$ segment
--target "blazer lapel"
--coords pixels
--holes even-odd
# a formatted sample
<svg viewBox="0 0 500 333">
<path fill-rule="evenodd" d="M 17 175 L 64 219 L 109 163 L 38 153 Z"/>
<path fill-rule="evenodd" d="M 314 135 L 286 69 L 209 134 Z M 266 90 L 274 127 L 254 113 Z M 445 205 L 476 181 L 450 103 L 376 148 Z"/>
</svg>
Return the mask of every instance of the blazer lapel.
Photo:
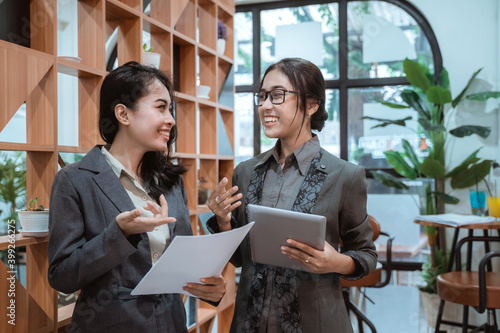
<svg viewBox="0 0 500 333">
<path fill-rule="evenodd" d="M 135 209 L 135 207 L 119 180 L 116 176 L 100 151 L 101 146 L 95 146 L 82 160 L 80 166 L 81 169 L 87 170 L 96 174 L 93 179 L 96 184 L 106 196 L 120 212 L 129 211 Z"/>
</svg>

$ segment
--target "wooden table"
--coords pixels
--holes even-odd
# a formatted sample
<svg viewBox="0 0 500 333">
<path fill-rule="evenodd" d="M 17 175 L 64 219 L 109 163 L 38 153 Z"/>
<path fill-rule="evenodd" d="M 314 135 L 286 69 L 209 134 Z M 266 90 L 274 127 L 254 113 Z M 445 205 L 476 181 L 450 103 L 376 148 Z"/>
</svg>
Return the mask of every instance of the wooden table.
<svg viewBox="0 0 500 333">
<path fill-rule="evenodd" d="M 473 236 L 473 230 L 483 230 L 483 236 L 488 238 L 488 230 L 498 230 L 498 235 L 500 238 L 500 221 L 483 223 L 473 223 L 457 225 L 452 225 L 442 222 L 434 222 L 417 219 L 415 219 L 414 223 L 424 226 L 435 227 L 442 227 L 451 228 L 455 229 L 451 248 L 450 259 L 448 263 L 447 272 L 451 271 L 454 260 L 455 252 L 455 248 L 458 241 L 459 231 L 462 229 L 468 230 L 468 236 Z M 470 270 L 470 265 L 472 254 L 472 244 L 469 242 L 467 254 L 467 259 L 468 267 Z M 488 252 L 490 251 L 489 244 L 486 240 L 485 242 L 485 251 Z"/>
</svg>

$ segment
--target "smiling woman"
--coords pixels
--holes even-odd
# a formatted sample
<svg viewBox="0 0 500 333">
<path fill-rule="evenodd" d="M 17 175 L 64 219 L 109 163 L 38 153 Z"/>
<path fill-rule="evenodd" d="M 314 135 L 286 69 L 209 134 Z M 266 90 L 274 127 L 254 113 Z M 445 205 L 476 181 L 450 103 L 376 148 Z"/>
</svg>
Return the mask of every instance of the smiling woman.
<svg viewBox="0 0 500 333">
<path fill-rule="evenodd" d="M 102 83 L 100 99 L 99 132 L 107 145 L 94 147 L 81 161 L 65 167 L 57 173 L 52 187 L 48 253 L 49 261 L 49 281 L 52 287 L 66 294 L 81 290 L 72 318 L 70 330 L 101 332 L 118 331 L 143 332 L 162 332 L 166 331 L 187 332 L 184 307 L 180 294 L 167 294 L 131 296 L 130 292 L 157 261 L 176 235 L 192 235 L 186 192 L 182 175 L 187 170 L 181 165 L 172 164 L 170 149 L 176 137 L 175 121 L 170 108 L 173 98 L 173 87 L 170 78 L 156 68 L 141 65 L 130 61 L 109 73 Z M 186 291 L 216 306 L 225 292 L 225 280 L 221 277 L 206 277 L 202 283 L 190 283 L 184 287 Z M 99 310 L 88 307 L 97 300 Z M 92 311 L 90 319 L 87 310 Z M 130 315 L 123 317 L 124 312 Z"/>
<path fill-rule="evenodd" d="M 279 139 L 273 148 L 247 161 L 240 163 L 234 171 L 232 188 L 226 189 L 228 181 L 225 177 L 209 196 L 208 205 L 215 216 L 206 223 L 212 232 L 222 232 L 248 224 L 246 208 L 251 204 L 326 216 L 327 220 L 327 232 L 324 250 L 320 251 L 304 243 L 289 239 L 286 246 L 281 246 L 282 253 L 305 266 L 306 272 L 292 269 L 253 263 L 248 242 L 243 242 L 230 261 L 235 265 L 243 268 L 230 332 L 353 332 L 345 307 L 339 280 L 339 276 L 349 279 L 357 279 L 373 271 L 377 258 L 366 211 L 366 183 L 363 169 L 333 156 L 320 146 L 318 138 L 311 130 L 321 131 L 328 117 L 325 107 L 325 83 L 320 69 L 309 61 L 298 58 L 285 58 L 267 69 L 254 100 L 267 137 Z M 339 249 L 339 238 L 343 245 Z"/>
</svg>

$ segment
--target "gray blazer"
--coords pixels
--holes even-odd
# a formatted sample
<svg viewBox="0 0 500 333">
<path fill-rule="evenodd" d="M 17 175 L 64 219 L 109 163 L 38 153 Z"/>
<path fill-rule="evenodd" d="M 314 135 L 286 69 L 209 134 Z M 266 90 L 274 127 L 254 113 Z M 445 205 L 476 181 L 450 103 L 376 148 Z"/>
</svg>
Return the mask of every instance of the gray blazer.
<svg viewBox="0 0 500 333">
<path fill-rule="evenodd" d="M 336 249 L 339 244 L 339 239 L 342 239 L 344 253 L 354 258 L 357 265 L 357 270 L 354 275 L 345 278 L 352 279 L 358 279 L 372 271 L 376 267 L 377 255 L 372 239 L 373 232 L 369 224 L 366 208 L 366 186 L 365 173 L 362 168 L 342 160 L 325 151 L 318 165 L 317 170 L 327 174 L 312 213 L 327 217 L 326 241 Z M 338 274 L 315 274 L 297 271 L 302 332 L 353 332 L 344 303 Z M 245 317 L 251 282 L 254 274 L 254 267 L 251 261 L 250 245 L 247 236 L 231 260 L 234 265 L 242 267 L 242 273 L 238 290 L 231 332 L 239 332 Z M 233 176 L 233 185 L 237 185 L 243 196 L 241 200 L 243 204 L 233 212 L 233 216 L 236 221 L 236 227 L 247 224 L 244 212 L 249 183 L 255 167 L 260 162 L 269 159 L 272 149 L 240 164 L 235 168 Z M 218 227 L 213 217 L 207 224 L 217 233 Z"/>
<path fill-rule="evenodd" d="M 49 266 L 48 276 L 51 286 L 57 290 L 67 293 L 81 290 L 73 315 L 70 328 L 70 332 L 187 332 L 184 306 L 180 294 L 168 294 L 141 296 L 131 296 L 130 293 L 152 266 L 148 237 L 146 233 L 131 235 L 126 239 L 115 220 L 118 214 L 135 208 L 125 190 L 100 151 L 100 147 L 96 146 L 79 162 L 69 165 L 58 172 L 53 182 L 50 205 L 49 240 L 48 248 Z M 176 222 L 169 225 L 171 236 L 192 234 L 184 184 L 181 176 L 179 183 L 164 193 L 169 206 L 169 216 L 176 217 Z"/>
</svg>

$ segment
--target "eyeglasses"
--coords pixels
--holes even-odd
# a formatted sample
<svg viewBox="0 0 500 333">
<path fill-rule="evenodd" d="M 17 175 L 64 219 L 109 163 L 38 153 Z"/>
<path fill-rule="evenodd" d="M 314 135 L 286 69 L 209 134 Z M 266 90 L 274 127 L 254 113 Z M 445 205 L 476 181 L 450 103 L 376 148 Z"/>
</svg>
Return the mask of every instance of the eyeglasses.
<svg viewBox="0 0 500 333">
<path fill-rule="evenodd" d="M 275 105 L 278 105 L 284 103 L 285 99 L 285 94 L 288 93 L 292 93 L 299 94 L 299 92 L 282 89 L 274 89 L 270 91 L 263 91 L 259 92 L 254 95 L 254 99 L 255 105 L 260 106 L 262 106 L 267 99 L 268 95 L 270 96 L 271 103 Z"/>
</svg>

